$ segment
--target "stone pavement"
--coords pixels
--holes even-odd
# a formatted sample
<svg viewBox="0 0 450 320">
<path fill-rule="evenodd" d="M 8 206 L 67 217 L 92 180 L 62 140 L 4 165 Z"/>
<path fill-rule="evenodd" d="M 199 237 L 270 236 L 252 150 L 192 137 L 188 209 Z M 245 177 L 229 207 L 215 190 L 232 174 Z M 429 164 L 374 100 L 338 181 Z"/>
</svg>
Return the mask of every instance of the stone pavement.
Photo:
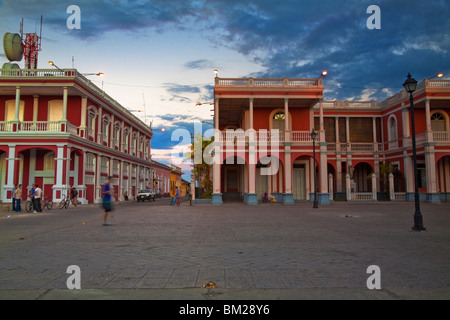
<svg viewBox="0 0 450 320">
<path fill-rule="evenodd" d="M 239 203 L 231 203 L 218 206 L 199 204 L 192 206 L 185 202 L 179 207 L 169 207 L 167 198 L 153 203 L 130 202 L 117 205 L 110 222 L 112 226 L 102 227 L 103 213 L 99 205 L 87 205 L 67 210 L 54 209 L 44 214 L 11 214 L 10 218 L 0 217 L 0 299 L 270 299 L 450 299 L 450 204 L 421 204 L 426 232 L 412 232 L 414 203 L 334 203 L 314 210 L 309 202 L 288 206 L 277 204 L 264 204 L 249 206 Z M 381 271 L 381 290 L 369 290 L 365 284 L 369 276 L 366 272 L 369 265 L 378 265 Z M 81 290 L 67 290 L 66 282 L 70 275 L 65 272 L 71 264 L 81 268 Z M 215 289 L 203 289 L 202 285 L 208 281 L 215 282 Z"/>
</svg>

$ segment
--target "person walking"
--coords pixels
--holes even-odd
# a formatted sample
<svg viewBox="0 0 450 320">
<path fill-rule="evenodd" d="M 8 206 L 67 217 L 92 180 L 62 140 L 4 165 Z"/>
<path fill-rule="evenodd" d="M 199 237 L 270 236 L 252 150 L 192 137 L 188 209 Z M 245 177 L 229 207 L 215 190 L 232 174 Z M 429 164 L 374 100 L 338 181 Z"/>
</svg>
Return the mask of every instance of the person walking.
<svg viewBox="0 0 450 320">
<path fill-rule="evenodd" d="M 72 202 L 75 207 L 77 207 L 77 202 L 78 192 L 75 187 L 72 187 L 71 191 L 72 201 Z"/>
<path fill-rule="evenodd" d="M 12 190 L 12 196 L 11 194 L 12 204 L 12 211 L 16 211 L 16 201 L 15 194 L 17 190 L 17 184 L 15 184 Z"/>
<path fill-rule="evenodd" d="M 34 195 L 34 209 L 35 209 L 34 213 L 41 213 L 42 211 L 41 205 L 42 191 L 36 182 L 35 186 Z"/>
<path fill-rule="evenodd" d="M 29 194 L 29 197 L 31 201 L 32 207 L 35 214 L 36 212 L 36 211 L 34 203 L 35 186 L 34 183 L 33 185 L 32 183 L 32 187 Z"/>
<path fill-rule="evenodd" d="M 20 183 L 19 185 L 15 192 L 15 202 L 16 200 L 15 209 L 17 210 L 14 210 L 18 213 L 22 211 L 21 208 L 22 190 L 22 186 Z"/>
<path fill-rule="evenodd" d="M 103 226 L 107 226 L 109 225 L 107 222 L 108 213 L 112 211 L 111 198 L 111 196 L 113 192 L 112 182 L 112 178 L 113 177 L 109 176 L 108 181 L 104 188 L 102 192 L 103 198 L 104 219 L 104 221 Z"/>
<path fill-rule="evenodd" d="M 180 195 L 178 187 L 176 187 L 175 195 L 170 205 L 175 205 L 180 206 Z"/>
</svg>

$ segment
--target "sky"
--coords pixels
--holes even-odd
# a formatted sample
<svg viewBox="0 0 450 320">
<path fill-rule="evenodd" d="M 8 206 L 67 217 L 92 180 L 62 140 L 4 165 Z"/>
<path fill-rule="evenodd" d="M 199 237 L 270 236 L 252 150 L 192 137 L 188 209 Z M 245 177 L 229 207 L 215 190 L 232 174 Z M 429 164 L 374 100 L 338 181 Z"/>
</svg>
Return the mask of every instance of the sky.
<svg viewBox="0 0 450 320">
<path fill-rule="evenodd" d="M 402 85 L 409 71 L 418 82 L 442 72 L 447 79 L 450 72 L 450 0 L 425 1 L 415 0 L 363 1 L 264 0 L 243 1 L 235 0 L 74 0 L 66 1 L 44 0 L 0 0 L 0 32 L 19 32 L 20 20 L 24 18 L 24 33 L 39 31 L 40 16 L 43 16 L 42 52 L 40 52 L 38 68 L 49 68 L 48 61 L 53 61 L 60 68 L 74 68 L 83 73 L 104 72 L 105 78 L 90 76 L 91 80 L 128 110 L 143 110 L 134 114 L 155 128 L 165 128 L 165 132 L 155 130 L 152 145 L 153 159 L 168 164 L 172 150 L 184 149 L 177 141 L 170 141 L 173 130 L 181 128 L 193 131 L 194 122 L 203 121 L 206 129 L 212 118 L 211 106 L 207 104 L 213 100 L 214 68 L 219 70 L 218 77 L 229 78 L 248 77 L 317 78 L 324 69 L 329 72 L 324 81 L 324 100 L 383 100 L 402 90 Z M 80 8 L 80 29 L 69 29 L 66 24 L 74 12 L 67 10 L 72 4 Z M 371 4 L 379 7 L 379 29 L 368 29 L 368 21 L 373 22 L 373 11 L 366 12 Z M 8 62 L 1 50 L 0 64 Z M 187 177 L 188 165 L 182 165 L 183 169 Z M 198 101 L 206 104 L 196 108 Z"/>
</svg>

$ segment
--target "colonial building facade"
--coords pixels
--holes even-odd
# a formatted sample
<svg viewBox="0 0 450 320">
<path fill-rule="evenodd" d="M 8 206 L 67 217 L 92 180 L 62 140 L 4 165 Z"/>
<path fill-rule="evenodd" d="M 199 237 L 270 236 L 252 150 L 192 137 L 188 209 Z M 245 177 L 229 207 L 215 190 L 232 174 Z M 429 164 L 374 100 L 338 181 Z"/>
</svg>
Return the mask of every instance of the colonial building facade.
<svg viewBox="0 0 450 320">
<path fill-rule="evenodd" d="M 70 187 L 75 186 L 79 193 L 79 200 L 83 203 L 99 202 L 102 196 L 101 190 L 109 175 L 113 177 L 114 193 L 115 200 L 123 200 L 125 192 L 132 200 L 140 189 L 157 186 L 169 193 L 170 168 L 152 161 L 151 156 L 152 129 L 141 121 L 75 70 L 51 70 L 0 70 L 0 194 L 2 202 L 10 202 L 13 184 L 22 184 L 24 188 L 31 189 L 32 183 L 37 183 L 44 190 L 44 195 L 58 201 L 67 194 Z"/>
<path fill-rule="evenodd" d="M 251 78 L 235 79 L 216 78 L 214 90 L 214 117 L 216 133 L 215 144 L 221 158 L 213 163 L 213 204 L 221 204 L 224 199 L 238 197 L 250 205 L 262 200 L 264 193 L 279 202 L 312 201 L 316 180 L 318 196 L 322 204 L 339 199 L 350 201 L 357 200 L 379 200 L 383 198 L 394 200 L 413 201 L 414 185 L 409 94 L 403 91 L 383 101 L 323 101 L 324 79 L 255 79 Z M 419 83 L 414 95 L 419 189 L 422 200 L 432 202 L 448 201 L 450 197 L 450 80 L 425 80 Z M 315 156 L 311 136 L 313 128 L 318 134 L 315 143 Z M 271 173 L 267 173 L 269 167 L 275 168 Z"/>
</svg>

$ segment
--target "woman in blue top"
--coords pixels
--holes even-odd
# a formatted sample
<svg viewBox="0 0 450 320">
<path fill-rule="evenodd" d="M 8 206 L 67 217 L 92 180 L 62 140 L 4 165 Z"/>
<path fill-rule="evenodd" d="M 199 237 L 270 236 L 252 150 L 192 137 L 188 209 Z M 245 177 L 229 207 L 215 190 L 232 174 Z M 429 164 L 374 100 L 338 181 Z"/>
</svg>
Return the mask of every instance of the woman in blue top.
<svg viewBox="0 0 450 320">
<path fill-rule="evenodd" d="M 113 191 L 112 180 L 112 176 L 108 177 L 108 181 L 104 188 L 103 193 L 102 191 L 103 197 L 103 208 L 105 212 L 104 215 L 104 226 L 107 225 L 107 219 L 108 213 L 112 210 L 111 203 L 111 195 Z"/>
</svg>

